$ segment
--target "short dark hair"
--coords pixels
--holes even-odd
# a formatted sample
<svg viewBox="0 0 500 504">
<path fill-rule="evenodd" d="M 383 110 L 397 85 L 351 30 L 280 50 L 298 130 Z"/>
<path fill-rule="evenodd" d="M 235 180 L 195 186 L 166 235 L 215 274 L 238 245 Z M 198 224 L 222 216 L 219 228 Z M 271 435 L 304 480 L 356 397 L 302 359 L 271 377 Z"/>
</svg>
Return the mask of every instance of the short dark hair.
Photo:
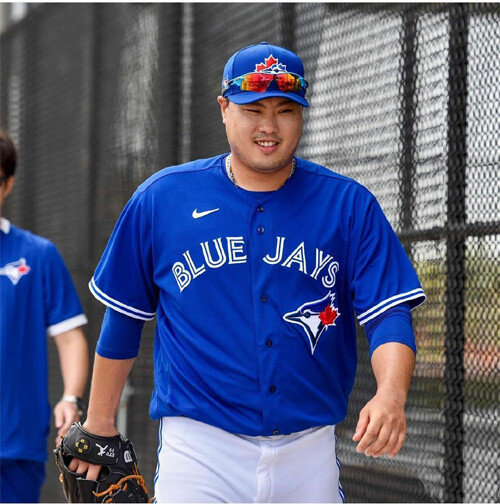
<svg viewBox="0 0 500 504">
<path fill-rule="evenodd" d="M 0 154 L 1 158 L 0 162 L 0 166 L 4 176 L 6 177 L 10 177 L 14 175 L 17 161 L 17 153 L 16 148 L 14 143 L 8 134 L 4 131 L 0 131 Z"/>
</svg>

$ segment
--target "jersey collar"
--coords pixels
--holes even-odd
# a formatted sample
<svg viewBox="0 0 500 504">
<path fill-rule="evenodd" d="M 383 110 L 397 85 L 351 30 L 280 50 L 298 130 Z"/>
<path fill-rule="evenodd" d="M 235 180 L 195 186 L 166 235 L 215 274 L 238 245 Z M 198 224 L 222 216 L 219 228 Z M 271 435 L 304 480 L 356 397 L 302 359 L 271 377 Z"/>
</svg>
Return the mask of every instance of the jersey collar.
<svg viewBox="0 0 500 504">
<path fill-rule="evenodd" d="M 0 220 L 1 231 L 6 234 L 8 234 L 10 231 L 11 226 L 10 221 L 2 217 Z"/>
<path fill-rule="evenodd" d="M 228 154 L 222 154 L 218 160 L 219 168 L 217 171 L 219 179 L 222 181 L 217 190 L 212 195 L 224 204 L 232 208 L 234 212 L 243 217 L 246 218 L 249 212 L 259 204 L 266 205 L 270 209 L 274 209 L 280 213 L 289 206 L 296 204 L 297 196 L 301 194 L 301 185 L 304 181 L 299 181 L 300 177 L 300 159 L 295 157 L 296 163 L 296 169 L 294 173 L 281 188 L 275 191 L 249 191 L 238 186 L 235 186 L 228 176 L 225 166 L 225 161 Z"/>
</svg>

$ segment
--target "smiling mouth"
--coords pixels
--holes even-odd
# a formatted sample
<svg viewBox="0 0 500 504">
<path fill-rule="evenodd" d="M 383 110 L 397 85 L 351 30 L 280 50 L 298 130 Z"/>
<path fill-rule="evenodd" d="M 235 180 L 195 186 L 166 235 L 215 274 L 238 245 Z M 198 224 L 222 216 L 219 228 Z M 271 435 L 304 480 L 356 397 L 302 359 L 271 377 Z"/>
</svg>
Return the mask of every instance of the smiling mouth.
<svg viewBox="0 0 500 504">
<path fill-rule="evenodd" d="M 256 141 L 257 145 L 261 146 L 262 147 L 272 147 L 279 144 L 279 142 L 275 141 Z"/>
</svg>

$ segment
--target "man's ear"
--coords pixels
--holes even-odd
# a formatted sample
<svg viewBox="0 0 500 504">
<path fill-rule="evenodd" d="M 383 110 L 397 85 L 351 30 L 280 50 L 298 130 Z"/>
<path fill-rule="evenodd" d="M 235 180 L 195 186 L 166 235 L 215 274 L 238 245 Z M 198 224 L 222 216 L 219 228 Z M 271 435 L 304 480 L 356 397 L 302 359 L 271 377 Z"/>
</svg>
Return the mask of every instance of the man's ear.
<svg viewBox="0 0 500 504">
<path fill-rule="evenodd" d="M 219 95 L 217 99 L 220 105 L 221 111 L 222 121 L 225 125 L 226 123 L 227 110 L 229 106 L 229 101 L 225 98 Z"/>
<path fill-rule="evenodd" d="M 15 178 L 14 175 L 12 175 L 4 182 L 3 197 L 4 198 L 10 193 L 13 187 Z"/>
</svg>

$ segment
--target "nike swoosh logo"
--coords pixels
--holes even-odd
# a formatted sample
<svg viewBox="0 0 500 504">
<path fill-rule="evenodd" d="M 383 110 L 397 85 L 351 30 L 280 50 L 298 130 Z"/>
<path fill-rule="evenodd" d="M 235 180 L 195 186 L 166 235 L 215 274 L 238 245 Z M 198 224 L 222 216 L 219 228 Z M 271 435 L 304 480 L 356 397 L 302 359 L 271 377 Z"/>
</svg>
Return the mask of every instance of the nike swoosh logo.
<svg viewBox="0 0 500 504">
<path fill-rule="evenodd" d="M 194 210 L 192 214 L 192 216 L 195 220 L 196 219 L 203 217 L 219 210 L 219 208 L 215 208 L 217 209 L 207 210 L 209 211 L 198 212 L 197 209 Z"/>
</svg>

